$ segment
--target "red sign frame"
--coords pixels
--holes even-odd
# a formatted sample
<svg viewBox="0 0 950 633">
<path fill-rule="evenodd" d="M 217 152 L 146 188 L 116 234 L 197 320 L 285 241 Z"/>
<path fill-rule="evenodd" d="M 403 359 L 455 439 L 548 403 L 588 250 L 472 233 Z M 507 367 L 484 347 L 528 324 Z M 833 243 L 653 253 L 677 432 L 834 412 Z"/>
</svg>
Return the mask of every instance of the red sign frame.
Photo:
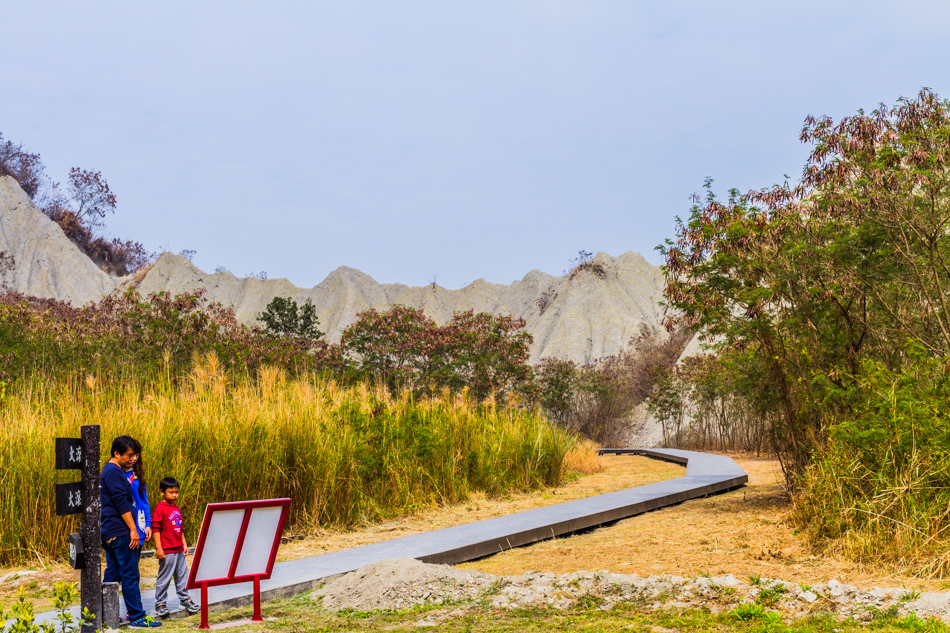
<svg viewBox="0 0 950 633">
<path fill-rule="evenodd" d="M 213 503 L 206 506 L 201 528 L 192 563 L 186 589 L 201 589 L 201 624 L 198 628 L 209 629 L 207 615 L 207 587 L 248 582 L 254 582 L 254 616 L 251 621 L 262 621 L 260 614 L 260 581 L 270 579 L 284 528 L 287 521 L 291 499 L 287 498 L 235 502 Z M 244 515 L 232 556 L 227 576 L 197 581 L 196 579 L 213 516 L 216 512 L 244 510 Z M 243 548 L 253 509 L 281 507 L 282 509 L 264 573 L 238 576 L 235 575 Z"/>
</svg>

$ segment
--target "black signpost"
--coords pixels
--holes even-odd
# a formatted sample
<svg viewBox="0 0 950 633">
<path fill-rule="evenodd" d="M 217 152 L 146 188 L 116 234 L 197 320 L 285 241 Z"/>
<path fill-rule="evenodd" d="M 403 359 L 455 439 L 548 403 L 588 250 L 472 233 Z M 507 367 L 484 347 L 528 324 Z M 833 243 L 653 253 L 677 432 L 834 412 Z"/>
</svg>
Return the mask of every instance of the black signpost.
<svg viewBox="0 0 950 633">
<path fill-rule="evenodd" d="M 60 484 L 56 484 L 56 515 L 63 516 L 81 513 L 80 535 L 70 534 L 70 564 L 81 571 L 80 579 L 81 609 L 89 611 L 96 618 L 82 626 L 82 633 L 93 633 L 98 629 L 102 629 L 102 592 L 101 571 L 100 516 L 101 506 L 99 486 L 100 464 L 100 425 L 83 425 L 80 438 L 56 438 L 56 469 L 81 470 L 81 481 Z"/>
</svg>

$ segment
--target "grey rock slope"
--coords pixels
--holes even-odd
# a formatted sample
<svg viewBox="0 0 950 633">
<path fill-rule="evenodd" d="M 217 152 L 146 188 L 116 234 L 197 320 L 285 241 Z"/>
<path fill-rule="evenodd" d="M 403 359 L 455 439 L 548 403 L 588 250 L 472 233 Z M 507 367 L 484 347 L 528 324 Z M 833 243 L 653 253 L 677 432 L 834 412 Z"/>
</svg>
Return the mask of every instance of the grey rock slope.
<svg viewBox="0 0 950 633">
<path fill-rule="evenodd" d="M 565 277 L 557 277 L 535 270 L 510 285 L 493 284 L 481 279 L 455 291 L 434 285 L 419 287 L 379 283 L 366 274 L 343 265 L 316 286 L 308 289 L 296 287 L 285 279 L 239 278 L 228 272 L 206 273 L 178 254 L 165 253 L 143 274 L 116 279 L 99 270 L 54 224 L 38 211 L 12 178 L 0 178 L 0 249 L 15 257 L 15 269 L 5 277 L 9 287 L 24 293 L 65 300 L 78 304 L 96 300 L 113 291 L 133 287 L 143 294 L 159 291 L 177 293 L 205 288 L 209 299 L 233 306 L 239 319 L 251 325 L 274 296 L 293 297 L 298 303 L 311 299 L 316 306 L 321 325 L 330 341 L 338 341 L 344 328 L 355 320 L 358 312 L 373 308 L 383 311 L 396 303 L 422 309 L 438 323 L 445 323 L 455 311 L 475 310 L 524 318 L 534 339 L 531 360 L 550 357 L 584 362 L 619 352 L 643 328 L 661 332 L 662 308 L 658 305 L 663 285 L 660 270 L 632 251 L 615 257 L 600 252 L 590 265 Z"/>
<path fill-rule="evenodd" d="M 601 252 L 591 261 L 603 272 L 596 272 L 592 265 L 567 277 L 555 277 L 539 271 L 531 271 L 521 280 L 508 285 L 492 284 L 480 279 L 460 289 L 452 290 L 435 285 L 412 287 L 399 284 L 380 284 L 368 275 L 352 268 L 339 267 L 313 289 L 298 288 L 285 279 L 262 280 L 255 278 L 239 278 L 228 272 L 204 273 L 182 256 L 168 253 L 162 255 L 137 286 L 141 293 L 169 290 L 175 292 L 205 288 L 209 299 L 234 306 L 239 320 L 251 324 L 275 295 L 291 297 L 300 303 L 310 298 L 316 306 L 321 325 L 330 341 L 338 341 L 344 328 L 355 321 L 357 313 L 369 309 L 385 310 L 396 303 L 420 309 L 440 324 L 449 320 L 454 312 L 472 309 L 523 318 L 534 338 L 531 358 L 555 357 L 583 362 L 619 352 L 644 326 L 651 330 L 661 331 L 662 308 L 657 304 L 662 291 L 662 277 L 658 268 L 651 265 L 640 255 L 630 252 L 616 258 Z M 542 310 L 541 295 L 549 297 L 549 304 Z"/>
<path fill-rule="evenodd" d="M 4 175 L 0 180 L 0 250 L 14 259 L 13 269 L 5 272 L 2 281 L 11 289 L 34 296 L 57 298 L 79 305 L 96 300 L 116 289 L 117 280 L 102 271 L 66 237 L 58 226 L 35 208 L 32 202 L 13 178 Z"/>
</svg>

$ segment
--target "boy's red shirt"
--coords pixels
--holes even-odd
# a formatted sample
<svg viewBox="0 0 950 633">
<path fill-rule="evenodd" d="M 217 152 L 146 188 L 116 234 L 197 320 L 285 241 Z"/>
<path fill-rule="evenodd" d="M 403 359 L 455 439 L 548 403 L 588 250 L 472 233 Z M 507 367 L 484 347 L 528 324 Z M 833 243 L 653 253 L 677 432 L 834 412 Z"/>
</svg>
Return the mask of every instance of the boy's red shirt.
<svg viewBox="0 0 950 633">
<path fill-rule="evenodd" d="M 184 551 L 184 542 L 182 534 L 182 526 L 183 520 L 180 510 L 177 506 L 162 500 L 157 504 L 152 517 L 152 530 L 160 532 L 160 543 L 164 553 L 175 553 Z"/>
</svg>

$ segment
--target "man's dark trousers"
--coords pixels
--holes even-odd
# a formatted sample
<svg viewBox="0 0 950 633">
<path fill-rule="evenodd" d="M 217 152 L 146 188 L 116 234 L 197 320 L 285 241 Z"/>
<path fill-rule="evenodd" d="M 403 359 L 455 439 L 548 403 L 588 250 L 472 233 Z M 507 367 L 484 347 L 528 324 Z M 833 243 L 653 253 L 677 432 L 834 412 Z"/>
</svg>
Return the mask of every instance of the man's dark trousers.
<svg viewBox="0 0 950 633">
<path fill-rule="evenodd" d="M 129 620 L 132 623 L 146 616 L 142 603 L 139 586 L 139 563 L 140 549 L 130 549 L 131 540 L 130 535 L 116 537 L 109 542 L 103 542 L 103 548 L 106 559 L 106 567 L 103 582 L 120 582 Z"/>
</svg>

